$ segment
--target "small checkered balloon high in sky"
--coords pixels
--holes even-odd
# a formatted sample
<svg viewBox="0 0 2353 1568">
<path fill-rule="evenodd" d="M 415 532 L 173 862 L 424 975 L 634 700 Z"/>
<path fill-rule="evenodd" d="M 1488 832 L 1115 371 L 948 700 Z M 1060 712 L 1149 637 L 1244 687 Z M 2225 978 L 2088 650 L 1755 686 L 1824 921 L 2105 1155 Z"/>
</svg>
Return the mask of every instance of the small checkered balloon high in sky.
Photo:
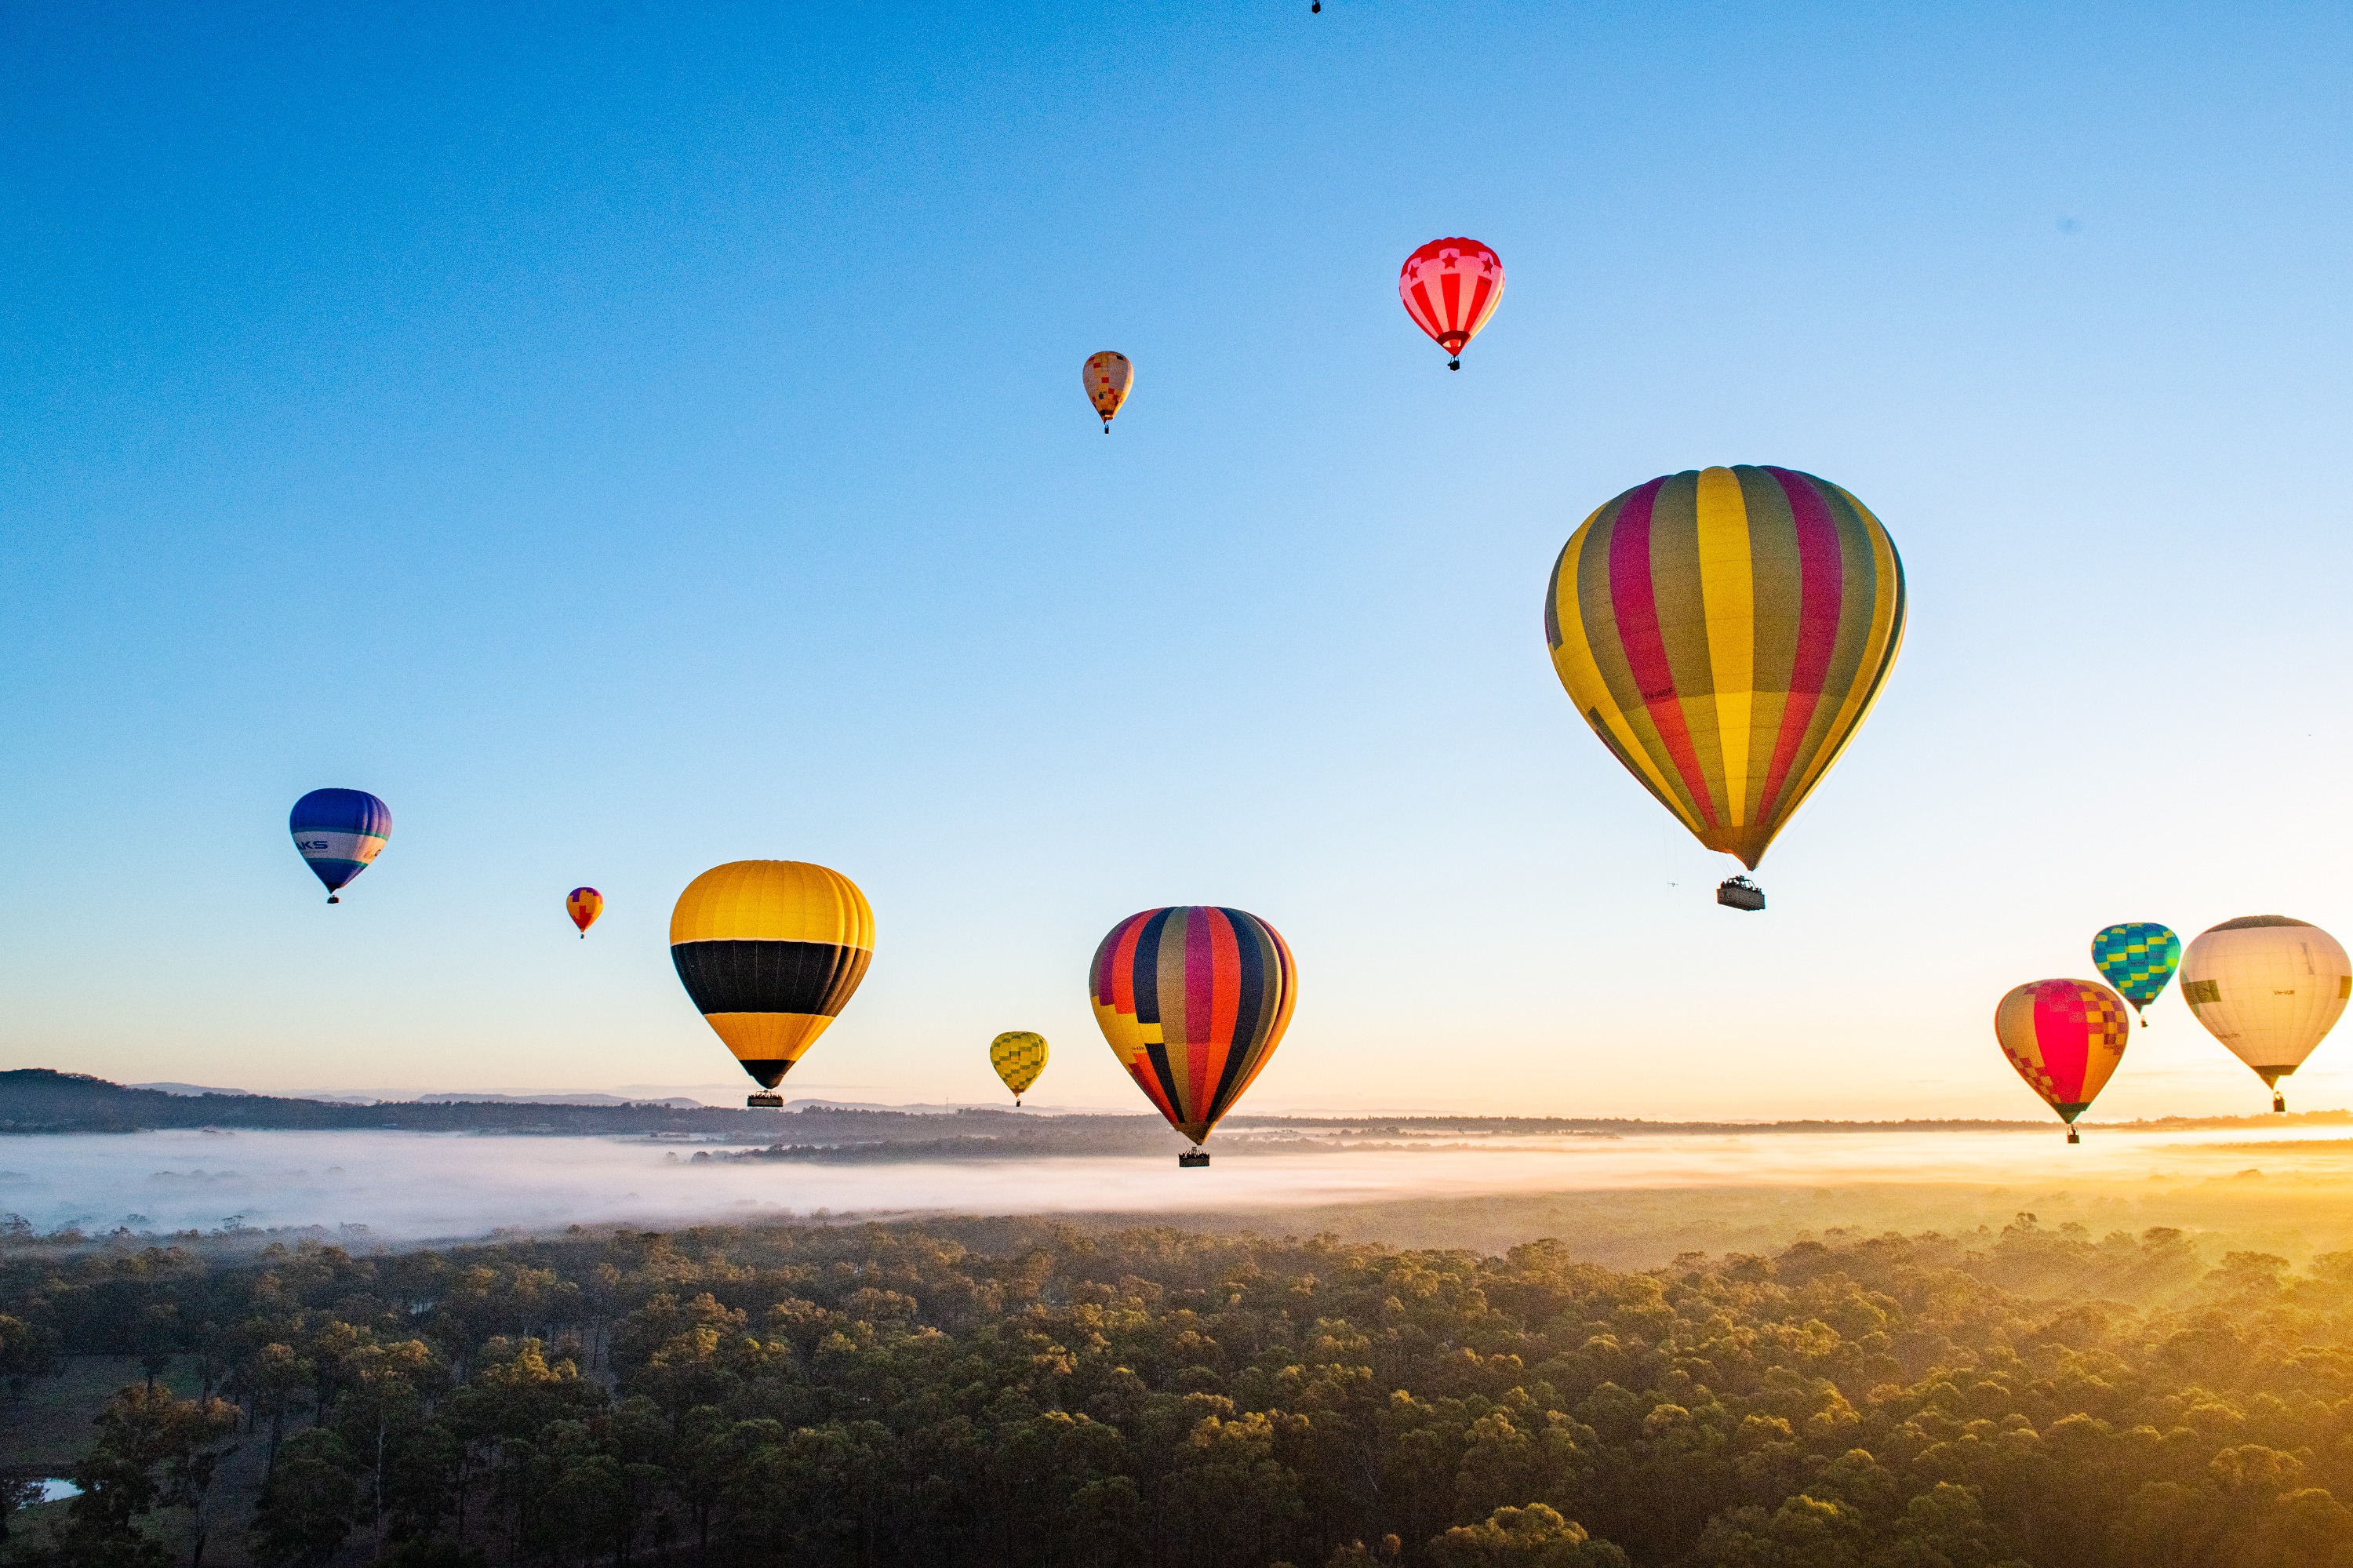
<svg viewBox="0 0 2353 1568">
<path fill-rule="evenodd" d="M 2069 1124 L 2068 1142 L 2081 1141 L 2072 1124 L 2097 1096 L 2118 1065 L 2129 1037 L 2130 1023 L 2123 1000 L 2103 984 L 2088 980 L 2054 978 L 2014 987 L 1999 1002 L 1994 1024 L 2000 1049 L 2022 1078 Z"/>
<path fill-rule="evenodd" d="M 1108 435 L 1112 422 L 1131 392 L 1134 382 L 1134 366 L 1127 356 L 1115 351 L 1103 351 L 1092 355 L 1082 366 L 1082 383 L 1090 400 L 1103 423 L 1103 431 Z"/>
<path fill-rule="evenodd" d="M 2092 957 L 2100 974 L 2140 1013 L 2159 996 L 2181 959 L 2182 945 L 2177 934 L 2163 925 L 2151 922 L 2131 922 L 2110 926 L 2096 933 L 2092 942 Z"/>
</svg>

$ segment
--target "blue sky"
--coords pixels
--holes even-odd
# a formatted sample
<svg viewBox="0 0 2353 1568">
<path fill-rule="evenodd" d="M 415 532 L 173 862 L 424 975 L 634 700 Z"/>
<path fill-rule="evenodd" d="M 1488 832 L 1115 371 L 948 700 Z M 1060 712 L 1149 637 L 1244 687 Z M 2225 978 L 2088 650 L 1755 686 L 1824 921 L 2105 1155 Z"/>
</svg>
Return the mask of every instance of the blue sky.
<svg viewBox="0 0 2353 1568">
<path fill-rule="evenodd" d="M 729 1083 L 733 1066 L 683 1000 L 662 947 L 670 901 L 695 872 L 734 857 L 813 858 L 856 877 L 878 909 L 879 953 L 863 991 L 786 1086 L 894 1100 L 987 1098 L 987 1038 L 1026 1026 L 1053 1039 L 1047 1102 L 1131 1103 L 1081 994 L 1093 942 L 1134 908 L 1200 900 L 1249 907 L 1285 932 L 1303 976 L 1297 1022 L 1250 1105 L 1757 1116 L 2034 1111 L 1990 1039 L 1993 1001 L 2019 980 L 2083 972 L 2099 924 L 2286 912 L 2353 935 L 2345 841 L 2348 536 L 2353 26 L 2342 7 L 1459 6 L 1336 0 L 1326 5 L 844 7 L 12 8 L 0 15 L 0 1059 L 139 1080 L 429 1088 Z M 1805 468 L 1862 496 L 1898 541 L 1913 589 L 1908 644 L 1871 723 L 1763 864 L 1764 917 L 1707 902 L 1728 863 L 1697 850 L 1577 724 L 1545 658 L 1538 602 L 1553 554 L 1591 507 L 1657 472 L 1736 461 Z M 1464 232 L 1501 252 L 1509 291 L 1457 376 L 1397 305 L 1396 267 L 1423 239 Z M 2261 1108 L 2260 1088 L 2168 997 L 2101 1103 L 2105 1112 Z M 367 787 L 392 805 L 392 846 L 331 911 L 286 840 L 286 807 L 317 785 Z M 1077 368 L 1100 347 L 1133 355 L 1137 390 L 1112 437 L 1096 433 Z M 2292 1086 L 2307 1106 L 2353 1099 L 2353 1044 L 2333 1040 Z M 560 906 L 585 881 L 609 901 L 586 944 Z"/>
</svg>

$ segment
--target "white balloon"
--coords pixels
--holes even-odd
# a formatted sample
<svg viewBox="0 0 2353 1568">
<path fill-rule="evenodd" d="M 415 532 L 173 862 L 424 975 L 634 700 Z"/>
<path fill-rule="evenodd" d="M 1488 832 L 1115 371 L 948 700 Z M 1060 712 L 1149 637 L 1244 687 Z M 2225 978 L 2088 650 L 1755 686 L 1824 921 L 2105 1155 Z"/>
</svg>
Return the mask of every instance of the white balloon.
<svg viewBox="0 0 2353 1568">
<path fill-rule="evenodd" d="M 2343 947 L 2325 930 L 2298 919 L 2269 915 L 2236 918 L 2210 928 L 2190 943 L 2179 969 L 2183 997 L 2202 1025 L 2271 1086 L 2296 1070 L 2334 1026 L 2353 994 L 2353 964 Z"/>
</svg>

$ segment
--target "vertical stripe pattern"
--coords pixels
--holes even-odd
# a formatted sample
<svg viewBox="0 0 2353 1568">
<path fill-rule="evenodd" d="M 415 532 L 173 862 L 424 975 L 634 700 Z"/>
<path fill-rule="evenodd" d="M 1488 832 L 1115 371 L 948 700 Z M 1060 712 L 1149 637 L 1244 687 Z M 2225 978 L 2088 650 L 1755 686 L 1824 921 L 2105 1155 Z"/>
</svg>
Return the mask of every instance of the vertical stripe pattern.
<svg viewBox="0 0 2353 1568">
<path fill-rule="evenodd" d="M 1296 999 L 1296 975 L 1291 953 L 1280 935 L 1261 919 L 1241 911 L 1216 906 L 1176 906 L 1144 911 L 1118 923 L 1100 944 L 1090 968 L 1088 991 L 1097 1021 L 1117 1058 L 1164 1118 L 1198 1145 L 1267 1065 L 1286 1029 Z"/>
<path fill-rule="evenodd" d="M 1568 540 L 1554 567 L 1544 609 L 1546 636 L 1556 673 L 1582 716 L 1612 754 L 1707 847 L 1737 855 L 1750 869 L 1842 750 L 1873 702 L 1901 645 L 1905 607 L 1903 565 L 1883 524 L 1846 491 L 1795 470 L 1742 465 L 1672 474 L 1632 488 L 1594 512 Z"/>
<path fill-rule="evenodd" d="M 1436 239 L 1419 248 L 1406 260 L 1398 282 L 1401 302 L 1417 324 L 1449 354 L 1458 355 L 1486 323 L 1500 302 L 1504 285 L 1504 269 L 1495 252 L 1477 241 L 1459 237 Z"/>
</svg>

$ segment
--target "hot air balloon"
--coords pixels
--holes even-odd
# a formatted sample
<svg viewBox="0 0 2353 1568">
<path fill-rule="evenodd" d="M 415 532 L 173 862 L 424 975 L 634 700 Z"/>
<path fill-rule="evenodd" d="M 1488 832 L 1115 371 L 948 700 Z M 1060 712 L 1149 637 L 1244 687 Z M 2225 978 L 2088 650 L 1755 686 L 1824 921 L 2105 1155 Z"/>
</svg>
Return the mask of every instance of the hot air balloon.
<svg viewBox="0 0 2353 1568">
<path fill-rule="evenodd" d="M 1682 471 L 1634 487 L 1594 512 L 1567 541 L 1553 569 L 1545 601 L 1545 628 L 1556 673 L 1585 720 L 1609 752 L 1708 848 L 1734 854 L 1750 870 L 1846 746 L 1876 698 L 1901 646 L 1906 592 L 1900 557 L 1880 521 L 1844 490 L 1786 468 L 1740 466 Z M 1763 895 L 1737 876 L 1719 890 L 1719 903 L 1761 909 Z"/>
<path fill-rule="evenodd" d="M 991 1043 L 988 1053 L 991 1065 L 1016 1097 L 1017 1107 L 1020 1103 L 1020 1096 L 1036 1082 L 1047 1065 L 1049 1054 L 1048 1042 L 1040 1035 L 1031 1032 L 1009 1032 L 998 1034 Z"/>
<path fill-rule="evenodd" d="M 2100 974 L 2132 1005 L 2146 1025 L 2144 1009 L 2158 997 L 2180 961 L 2182 948 L 2177 934 L 2163 925 L 2151 922 L 2132 922 L 2110 926 L 2096 933 L 2092 941 L 2092 957 Z"/>
<path fill-rule="evenodd" d="M 573 889 L 566 898 L 566 911 L 579 930 L 584 940 L 587 929 L 600 916 L 604 900 L 599 891 L 593 887 L 583 886 Z"/>
<path fill-rule="evenodd" d="M 1145 910 L 1121 922 L 1102 940 L 1090 969 L 1089 984 L 1095 1017 L 1115 1055 L 1169 1123 L 1197 1146 L 1178 1157 L 1182 1167 L 1206 1166 L 1209 1157 L 1199 1146 L 1270 1060 L 1290 1020 L 1296 997 L 1296 970 L 1289 949 L 1273 927 L 1246 912 L 1216 906 L 1176 906 Z"/>
<path fill-rule="evenodd" d="M 1495 252 L 1477 241 L 1461 237 L 1432 240 L 1410 254 L 1402 267 L 1398 283 L 1400 299 L 1417 324 L 1451 355 L 1449 369 L 1459 370 L 1461 354 L 1493 314 L 1504 288 L 1504 268 Z"/>
<path fill-rule="evenodd" d="M 2130 1025 L 2122 998 L 2097 982 L 2075 980 L 2044 980 L 2015 987 L 1998 1004 L 1994 1026 L 2001 1049 L 2018 1073 L 2068 1124 L 2067 1142 L 2081 1142 L 2073 1123 L 2095 1097 L 2117 1066 L 2128 1041 Z"/>
<path fill-rule="evenodd" d="M 1131 391 L 1134 379 L 1133 363 L 1124 355 L 1113 351 L 1103 351 L 1091 355 L 1082 366 L 1082 382 L 1090 400 L 1102 419 L 1104 434 L 1108 434 L 1113 420 Z"/>
<path fill-rule="evenodd" d="M 2277 1080 L 2293 1074 L 2333 1027 L 2353 993 L 2353 963 L 2335 938 L 2316 926 L 2284 916 L 2266 915 L 2233 919 L 2210 928 L 2191 942 L 2180 963 L 2183 998 L 2203 1026 L 2274 1089 L 2274 1112 L 2286 1110 Z"/>
<path fill-rule="evenodd" d="M 849 879 L 823 866 L 791 861 L 754 860 L 732 863 L 709 869 L 688 885 L 674 907 L 670 936 L 673 963 L 690 997 L 713 1030 L 765 1092 L 747 1097 L 748 1107 L 782 1107 L 776 1086 L 853 996 L 871 962 L 874 931 L 873 914 L 863 894 Z"/>
<path fill-rule="evenodd" d="M 290 830 L 298 851 L 329 892 L 328 905 L 340 903 L 338 893 L 371 863 L 388 841 L 392 821 L 385 802 L 365 791 L 345 789 L 322 789 L 308 792 L 296 802 L 290 815 Z"/>
</svg>

